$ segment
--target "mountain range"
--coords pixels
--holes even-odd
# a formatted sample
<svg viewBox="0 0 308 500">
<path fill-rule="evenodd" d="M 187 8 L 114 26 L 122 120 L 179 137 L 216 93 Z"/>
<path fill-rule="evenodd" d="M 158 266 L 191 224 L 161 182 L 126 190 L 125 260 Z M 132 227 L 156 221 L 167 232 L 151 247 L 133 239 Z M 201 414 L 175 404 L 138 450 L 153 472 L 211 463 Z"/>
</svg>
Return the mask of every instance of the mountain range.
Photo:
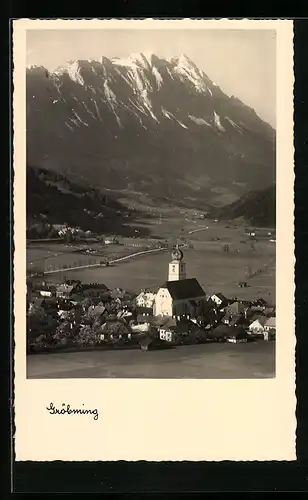
<svg viewBox="0 0 308 500">
<path fill-rule="evenodd" d="M 200 69 L 185 55 L 166 60 L 152 54 L 132 54 L 126 59 L 102 57 L 100 61 L 86 60 L 69 62 L 53 71 L 37 66 L 28 68 L 26 77 L 27 163 L 60 173 L 75 182 L 102 189 L 126 193 L 140 193 L 154 197 L 161 197 L 178 202 L 185 200 L 220 205 L 235 201 L 249 191 L 269 188 L 275 181 L 275 130 L 256 115 L 255 111 L 233 96 L 229 97 Z"/>
</svg>

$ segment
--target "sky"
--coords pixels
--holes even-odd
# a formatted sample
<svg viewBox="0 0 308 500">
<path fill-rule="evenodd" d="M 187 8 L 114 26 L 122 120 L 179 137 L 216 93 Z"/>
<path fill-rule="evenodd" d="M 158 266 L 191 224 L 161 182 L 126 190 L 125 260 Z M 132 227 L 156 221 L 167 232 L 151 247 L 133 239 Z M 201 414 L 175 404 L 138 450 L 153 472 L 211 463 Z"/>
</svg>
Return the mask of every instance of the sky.
<svg viewBox="0 0 308 500">
<path fill-rule="evenodd" d="M 173 57 L 185 54 L 201 69 L 228 95 L 236 96 L 249 106 L 255 109 L 256 113 L 275 128 L 276 120 L 276 34 L 274 30 L 212 30 L 208 29 L 188 30 L 158 30 L 122 29 L 106 30 L 102 29 L 88 30 L 27 30 L 27 65 L 43 65 L 47 70 L 52 70 L 70 60 L 83 59 L 99 59 L 103 56 L 110 58 L 115 57 L 127 57 L 130 53 L 151 52 L 162 58 Z"/>
</svg>

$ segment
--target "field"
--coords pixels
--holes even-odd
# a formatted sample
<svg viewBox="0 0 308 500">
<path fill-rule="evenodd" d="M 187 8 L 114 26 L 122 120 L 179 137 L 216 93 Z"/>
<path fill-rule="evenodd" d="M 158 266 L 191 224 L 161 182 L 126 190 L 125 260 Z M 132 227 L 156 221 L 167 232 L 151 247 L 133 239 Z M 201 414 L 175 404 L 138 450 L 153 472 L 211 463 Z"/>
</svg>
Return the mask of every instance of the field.
<svg viewBox="0 0 308 500">
<path fill-rule="evenodd" d="M 42 354 L 27 356 L 27 378 L 156 378 L 229 379 L 270 378 L 275 377 L 275 343 L 259 341 L 254 343 L 244 344 L 208 344 L 188 346 L 184 346 L 174 349 L 149 351 L 145 353 L 140 350 L 121 350 L 82 352 L 76 353 Z"/>
<path fill-rule="evenodd" d="M 172 217 L 171 213 L 164 215 L 161 220 L 145 220 L 144 224 L 150 227 L 152 236 L 174 244 L 178 238 L 185 238 L 193 247 L 184 250 L 188 277 L 196 277 L 207 294 L 221 292 L 228 296 L 235 296 L 241 299 L 253 299 L 261 296 L 270 303 L 275 303 L 275 243 L 270 242 L 268 238 L 259 238 L 252 249 L 250 240 L 244 234 L 244 227 L 210 221 L 194 219 L 192 215 L 175 213 Z M 119 287 L 135 290 L 137 292 L 142 288 L 156 288 L 166 280 L 169 258 L 169 252 L 161 252 L 132 258 L 109 267 L 98 267 L 63 271 L 49 275 L 49 279 L 58 282 L 65 276 L 71 279 L 79 279 L 86 282 L 97 281 L 104 283 L 110 288 Z M 99 256 L 88 256 L 74 252 L 72 247 L 61 244 L 51 244 L 40 243 L 30 244 L 27 251 L 28 267 L 41 265 L 45 270 L 58 268 L 64 264 L 72 266 L 77 263 L 81 265 L 92 264 L 106 258 L 118 258 L 129 249 L 131 253 L 140 251 L 145 244 L 151 244 L 151 240 L 138 237 L 120 240 L 121 245 L 102 246 L 101 244 L 90 244 L 90 248 L 99 248 Z M 239 281 L 248 281 L 248 288 L 239 288 Z M 247 280 L 247 270 L 255 276 Z M 223 245 L 228 245 L 229 251 L 223 252 Z"/>
</svg>

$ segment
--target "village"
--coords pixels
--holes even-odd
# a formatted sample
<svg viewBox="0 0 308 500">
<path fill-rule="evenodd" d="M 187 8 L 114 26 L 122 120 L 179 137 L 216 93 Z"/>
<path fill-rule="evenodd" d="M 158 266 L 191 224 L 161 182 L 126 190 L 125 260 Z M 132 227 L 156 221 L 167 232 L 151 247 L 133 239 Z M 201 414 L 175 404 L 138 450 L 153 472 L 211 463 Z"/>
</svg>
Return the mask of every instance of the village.
<svg viewBox="0 0 308 500">
<path fill-rule="evenodd" d="M 38 352 L 94 348 L 139 348 L 143 350 L 173 347 L 184 345 L 213 342 L 245 343 L 259 340 L 274 341 L 276 336 L 276 324 L 275 305 L 259 297 L 255 300 L 241 300 L 236 297 L 226 297 L 222 291 L 209 295 L 194 277 L 188 279 L 183 251 L 177 244 L 172 250 L 167 272 L 168 280 L 156 289 L 142 289 L 138 293 L 120 288 L 110 289 L 102 283 L 84 283 L 79 280 L 64 279 L 59 283 L 49 281 L 43 273 L 29 277 L 27 281 L 27 354 Z M 238 285 L 245 286 L 245 282 Z"/>
</svg>

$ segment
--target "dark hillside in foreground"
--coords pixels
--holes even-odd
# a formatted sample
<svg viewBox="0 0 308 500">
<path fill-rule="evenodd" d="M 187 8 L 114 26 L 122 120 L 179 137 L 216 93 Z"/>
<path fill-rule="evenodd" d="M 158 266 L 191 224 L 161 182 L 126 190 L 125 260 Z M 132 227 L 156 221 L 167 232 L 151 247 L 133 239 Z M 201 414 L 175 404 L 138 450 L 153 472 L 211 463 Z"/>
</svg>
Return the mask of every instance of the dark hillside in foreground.
<svg viewBox="0 0 308 500">
<path fill-rule="evenodd" d="M 262 190 L 251 191 L 244 195 L 238 200 L 231 204 L 215 210 L 212 215 L 222 219 L 226 219 L 230 220 L 242 217 L 249 223 L 254 226 L 261 227 L 271 227 L 276 225 L 276 187 L 275 185 Z"/>
<path fill-rule="evenodd" d="M 66 223 L 70 226 L 101 233 L 110 232 L 121 234 L 130 234 L 134 231 L 132 227 L 136 219 L 137 213 L 129 210 L 122 204 L 102 191 L 91 188 L 87 188 L 72 182 L 62 175 L 55 172 L 27 165 L 26 201 L 27 205 L 27 228 L 42 222 L 50 224 L 62 224 Z"/>
</svg>

